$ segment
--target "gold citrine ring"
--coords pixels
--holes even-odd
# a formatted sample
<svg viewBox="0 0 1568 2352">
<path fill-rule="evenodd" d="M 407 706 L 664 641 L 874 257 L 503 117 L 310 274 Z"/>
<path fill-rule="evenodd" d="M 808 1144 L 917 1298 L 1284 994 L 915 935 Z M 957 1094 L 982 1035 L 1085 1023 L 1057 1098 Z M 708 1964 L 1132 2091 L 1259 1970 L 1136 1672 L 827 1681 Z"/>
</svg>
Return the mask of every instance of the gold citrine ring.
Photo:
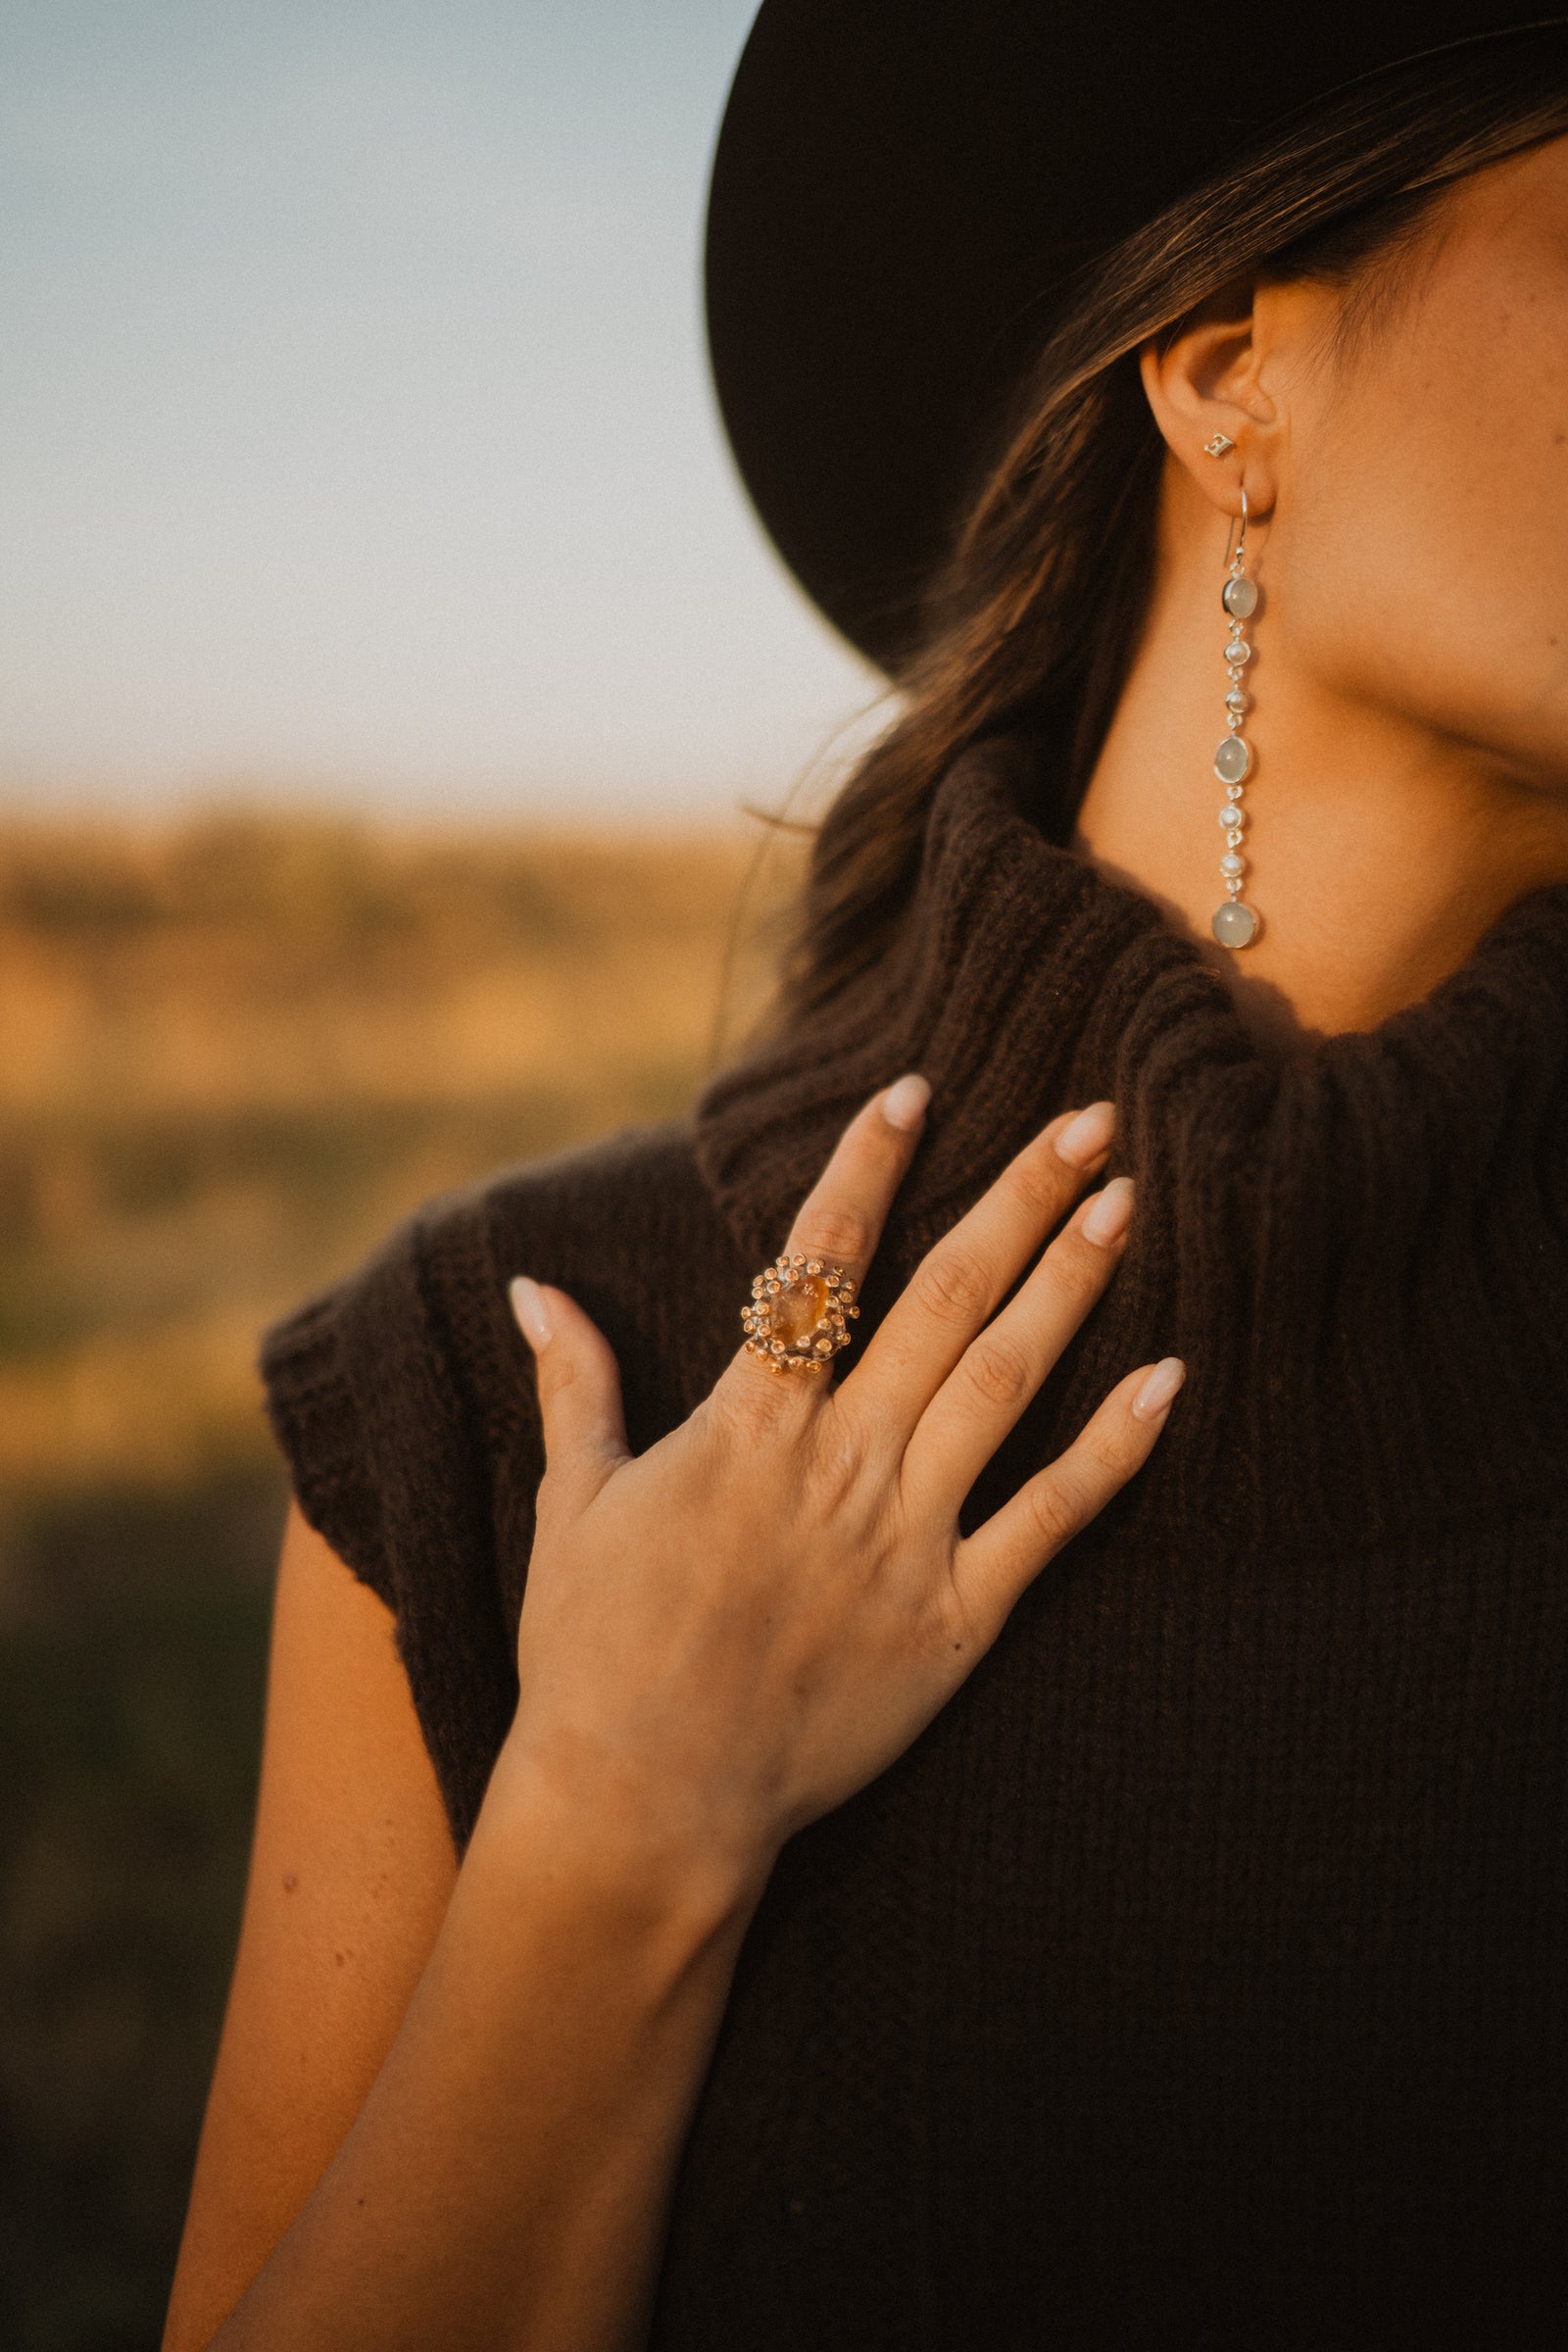
<svg viewBox="0 0 1568 2352">
<path fill-rule="evenodd" d="M 851 1342 L 848 1321 L 858 1316 L 855 1282 L 842 1267 L 805 1253 L 783 1254 L 754 1279 L 751 1302 L 742 1309 L 747 1351 L 762 1359 L 774 1373 L 794 1369 L 816 1372 Z"/>
</svg>

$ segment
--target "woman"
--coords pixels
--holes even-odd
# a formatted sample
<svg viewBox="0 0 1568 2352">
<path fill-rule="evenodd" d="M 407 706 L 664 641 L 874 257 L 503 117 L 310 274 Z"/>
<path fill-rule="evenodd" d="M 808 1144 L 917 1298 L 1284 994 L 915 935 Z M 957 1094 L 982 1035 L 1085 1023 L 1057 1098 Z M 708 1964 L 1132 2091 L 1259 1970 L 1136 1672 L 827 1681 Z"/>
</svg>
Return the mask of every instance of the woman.
<svg viewBox="0 0 1568 2352">
<path fill-rule="evenodd" d="M 1491 7 L 1319 11 L 1290 26 L 1199 14 L 1067 25 L 1035 9 L 767 4 L 740 74 L 714 180 L 710 290 L 719 388 L 758 503 L 823 605 L 899 673 L 906 707 L 822 826 L 779 1021 L 684 1128 L 631 1137 L 437 1205 L 269 1341 L 270 1396 L 302 1503 L 284 1544 L 252 1884 L 167 2344 L 626 2348 L 1545 2345 L 1560 2340 L 1568 2074 L 1568 31 Z M 992 462 L 941 583 L 930 570 L 984 435 Z M 996 456 L 997 395 L 1026 335 L 1041 351 Z"/>
</svg>

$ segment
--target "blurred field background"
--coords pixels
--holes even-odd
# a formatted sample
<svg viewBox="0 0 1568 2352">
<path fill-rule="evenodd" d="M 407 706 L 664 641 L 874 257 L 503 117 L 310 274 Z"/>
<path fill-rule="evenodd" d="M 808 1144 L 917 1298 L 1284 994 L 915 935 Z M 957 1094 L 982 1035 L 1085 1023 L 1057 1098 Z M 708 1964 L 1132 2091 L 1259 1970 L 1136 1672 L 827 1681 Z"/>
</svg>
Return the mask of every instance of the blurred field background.
<svg viewBox="0 0 1568 2352">
<path fill-rule="evenodd" d="M 618 1125 L 675 1114 L 760 1004 L 797 858 L 791 842 L 717 827 L 661 835 L 395 829 L 286 813 L 232 810 L 156 821 L 60 823 L 0 819 L 0 1763 L 4 1776 L 0 2031 L 6 2185 L 0 2227 L 0 2343 L 16 2352 L 143 2352 L 157 2344 L 237 1921 L 257 1761 L 271 1573 L 284 1497 L 253 1379 L 255 1339 L 267 1319 L 341 1269 L 428 1194 Z"/>
<path fill-rule="evenodd" d="M 237 1923 L 256 1771 L 271 1579 L 284 1499 L 251 1371 L 258 1331 L 432 1192 L 682 1104 L 758 1002 L 794 856 L 733 814 L 829 782 L 878 716 L 881 684 L 813 612 L 764 542 L 737 482 L 709 381 L 701 313 L 703 220 L 712 141 L 756 0 L 11 0 L 0 12 L 0 2352 L 155 2352 Z"/>
</svg>

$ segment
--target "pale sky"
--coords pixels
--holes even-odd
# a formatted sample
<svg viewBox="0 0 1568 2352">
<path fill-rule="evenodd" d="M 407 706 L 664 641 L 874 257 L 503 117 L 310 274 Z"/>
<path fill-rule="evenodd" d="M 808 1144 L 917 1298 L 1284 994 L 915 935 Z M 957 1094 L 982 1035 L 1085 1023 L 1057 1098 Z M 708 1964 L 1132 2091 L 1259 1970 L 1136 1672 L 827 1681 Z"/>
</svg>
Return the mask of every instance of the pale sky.
<svg viewBox="0 0 1568 2352">
<path fill-rule="evenodd" d="M 731 471 L 710 397 L 698 320 L 701 219 L 712 136 L 751 0 L 0 0 L 0 804 L 136 806 L 214 791 L 359 799 L 402 811 L 692 813 L 783 795 L 803 763 L 869 700 L 875 682 L 808 609 L 765 546 Z"/>
</svg>

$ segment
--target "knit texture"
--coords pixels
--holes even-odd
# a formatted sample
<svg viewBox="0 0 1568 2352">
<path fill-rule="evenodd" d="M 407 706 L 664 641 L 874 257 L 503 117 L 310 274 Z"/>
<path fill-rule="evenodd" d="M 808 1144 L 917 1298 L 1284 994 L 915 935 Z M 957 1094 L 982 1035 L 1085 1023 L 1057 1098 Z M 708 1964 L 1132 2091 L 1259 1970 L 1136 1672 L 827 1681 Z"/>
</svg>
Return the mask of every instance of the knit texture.
<svg viewBox="0 0 1568 2352">
<path fill-rule="evenodd" d="M 515 1702 L 514 1646 L 542 1454 L 527 1359 L 504 1295 L 519 1270 L 570 1289 L 607 1331 L 624 1371 L 632 1444 L 643 1447 L 688 1413 L 739 1341 L 738 1304 L 858 1102 L 906 1067 L 933 1080 L 932 1116 L 864 1294 L 868 1330 L 927 1248 L 1049 1116 L 1109 1095 L 1139 1209 L 1115 1281 L 970 1500 L 976 1519 L 1063 1444 L 1131 1365 L 1176 1351 L 1190 1376 L 1150 1464 L 1036 1584 L 974 1677 L 889 1773 L 786 1848 L 749 1936 L 678 2183 L 654 2340 L 659 2352 L 1084 2352 L 1556 2346 L 1568 2277 L 1568 885 L 1523 896 L 1429 998 L 1369 1031 L 1274 1054 L 1250 1038 L 1223 982 L 1153 906 L 1041 833 L 1029 748 L 998 742 L 965 757 L 934 804 L 917 900 L 896 949 L 804 1036 L 786 1036 L 711 1086 L 694 1120 L 503 1176 L 420 1212 L 365 1269 L 268 1336 L 269 1401 L 308 1517 L 388 1604 L 460 1851 Z"/>
</svg>

